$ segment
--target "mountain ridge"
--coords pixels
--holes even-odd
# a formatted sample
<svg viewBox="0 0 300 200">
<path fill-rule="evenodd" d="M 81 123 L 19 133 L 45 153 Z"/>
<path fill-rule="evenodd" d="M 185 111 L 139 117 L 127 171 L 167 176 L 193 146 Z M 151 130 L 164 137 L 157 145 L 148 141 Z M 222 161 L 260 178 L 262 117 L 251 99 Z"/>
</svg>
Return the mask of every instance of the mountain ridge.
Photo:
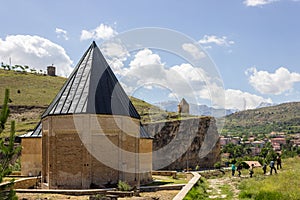
<svg viewBox="0 0 300 200">
<path fill-rule="evenodd" d="M 204 116 L 223 117 L 227 115 L 231 114 L 238 111 L 237 109 L 219 109 L 215 108 L 205 105 L 198 105 L 193 103 L 189 103 L 190 109 L 190 114 L 193 115 Z M 177 105 L 180 103 L 176 101 L 168 101 L 164 102 L 160 102 L 156 103 L 153 104 L 159 107 L 163 110 L 165 110 L 171 112 L 177 112 Z"/>
</svg>

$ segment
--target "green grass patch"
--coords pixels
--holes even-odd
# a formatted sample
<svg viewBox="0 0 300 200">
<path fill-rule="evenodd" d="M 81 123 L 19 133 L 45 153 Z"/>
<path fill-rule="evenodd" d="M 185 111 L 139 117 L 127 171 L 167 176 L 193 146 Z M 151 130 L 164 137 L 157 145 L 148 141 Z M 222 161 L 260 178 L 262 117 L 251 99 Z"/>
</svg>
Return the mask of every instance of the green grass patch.
<svg viewBox="0 0 300 200">
<path fill-rule="evenodd" d="M 10 105 L 16 105 L 37 106 L 48 106 L 56 95 L 66 80 L 66 78 L 60 77 L 56 77 L 40 75 L 29 73 L 24 74 L 19 72 L 4 70 L 0 69 L 0 99 L 2 100 L 4 96 L 4 91 L 7 87 L 10 91 L 10 97 L 11 101 Z"/>
<path fill-rule="evenodd" d="M 187 176 L 184 174 L 180 174 L 175 178 L 174 178 L 171 176 L 164 176 L 154 175 L 152 176 L 153 180 L 153 182 L 149 184 L 146 185 L 149 186 L 156 186 L 160 185 L 177 184 L 184 184 L 188 183 Z"/>
<path fill-rule="evenodd" d="M 188 193 L 184 198 L 184 200 L 198 200 L 207 199 L 208 197 L 207 188 L 208 190 L 208 184 L 205 178 L 201 177 L 197 183 L 194 186 Z"/>
<path fill-rule="evenodd" d="M 230 200 L 232 199 L 234 194 L 230 185 L 222 185 L 221 187 L 220 185 L 221 193 L 221 194 L 226 195 L 226 198 L 221 198 L 219 199 L 228 200 L 226 199 Z"/>
<path fill-rule="evenodd" d="M 242 181 L 239 187 L 241 191 L 239 195 L 239 199 L 253 199 L 257 200 L 272 199 L 279 199 L 286 200 L 284 199 L 294 200 L 299 199 L 300 195 L 300 183 L 299 179 L 300 175 L 300 157 L 285 159 L 283 162 L 284 169 L 277 171 L 280 173 L 267 176 L 265 176 L 260 173 L 254 174 L 254 179 L 247 179 Z"/>
</svg>

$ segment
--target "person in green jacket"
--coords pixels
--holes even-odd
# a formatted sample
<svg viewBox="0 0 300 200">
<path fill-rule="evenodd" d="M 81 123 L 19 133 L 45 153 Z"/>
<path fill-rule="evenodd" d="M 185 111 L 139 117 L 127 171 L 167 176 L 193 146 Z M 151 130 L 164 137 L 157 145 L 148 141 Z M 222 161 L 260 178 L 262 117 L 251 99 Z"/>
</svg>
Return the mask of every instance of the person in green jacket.
<svg viewBox="0 0 300 200">
<path fill-rule="evenodd" d="M 233 163 L 231 167 L 232 172 L 232 176 L 236 175 L 235 174 L 236 167 L 234 163 Z"/>
</svg>

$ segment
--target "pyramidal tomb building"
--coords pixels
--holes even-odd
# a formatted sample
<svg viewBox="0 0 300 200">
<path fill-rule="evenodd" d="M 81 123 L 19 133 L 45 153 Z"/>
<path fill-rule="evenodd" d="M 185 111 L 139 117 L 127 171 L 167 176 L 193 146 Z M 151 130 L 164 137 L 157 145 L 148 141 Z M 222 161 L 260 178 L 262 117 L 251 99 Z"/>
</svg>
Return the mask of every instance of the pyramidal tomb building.
<svg viewBox="0 0 300 200">
<path fill-rule="evenodd" d="M 131 185 L 139 186 L 139 184 L 151 181 L 152 159 L 152 139 L 146 132 L 140 123 L 140 116 L 133 105 L 94 41 L 84 54 L 64 85 L 42 116 L 42 187 L 52 189 L 58 188 L 73 189 L 99 188 L 118 183 L 119 180 L 125 181 Z"/>
</svg>

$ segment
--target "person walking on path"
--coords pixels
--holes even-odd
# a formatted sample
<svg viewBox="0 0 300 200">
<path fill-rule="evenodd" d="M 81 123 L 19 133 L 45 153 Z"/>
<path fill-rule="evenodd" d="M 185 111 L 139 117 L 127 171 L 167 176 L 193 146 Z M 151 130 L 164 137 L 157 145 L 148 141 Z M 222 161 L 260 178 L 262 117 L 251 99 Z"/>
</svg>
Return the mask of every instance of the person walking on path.
<svg viewBox="0 0 300 200">
<path fill-rule="evenodd" d="M 232 176 L 236 175 L 235 174 L 236 167 L 234 163 L 233 163 L 231 167 L 232 172 Z"/>
<path fill-rule="evenodd" d="M 249 169 L 249 174 L 251 179 L 254 173 L 254 169 L 252 168 L 254 168 L 254 164 L 251 164 L 250 168 Z"/>
<path fill-rule="evenodd" d="M 281 168 L 280 169 L 282 168 L 281 163 L 281 157 L 278 153 L 278 155 L 276 159 L 277 165 L 277 169 Z"/>
<path fill-rule="evenodd" d="M 263 173 L 266 174 L 267 166 L 267 164 L 265 162 L 262 168 L 263 169 Z"/>
<path fill-rule="evenodd" d="M 240 164 L 237 166 L 238 176 L 241 177 L 241 175 L 242 165 Z"/>
<path fill-rule="evenodd" d="M 272 175 L 272 171 L 274 170 L 277 175 L 277 171 L 275 167 L 275 162 L 272 160 L 270 163 L 270 169 L 271 167 L 270 171 L 270 175 Z"/>
</svg>

